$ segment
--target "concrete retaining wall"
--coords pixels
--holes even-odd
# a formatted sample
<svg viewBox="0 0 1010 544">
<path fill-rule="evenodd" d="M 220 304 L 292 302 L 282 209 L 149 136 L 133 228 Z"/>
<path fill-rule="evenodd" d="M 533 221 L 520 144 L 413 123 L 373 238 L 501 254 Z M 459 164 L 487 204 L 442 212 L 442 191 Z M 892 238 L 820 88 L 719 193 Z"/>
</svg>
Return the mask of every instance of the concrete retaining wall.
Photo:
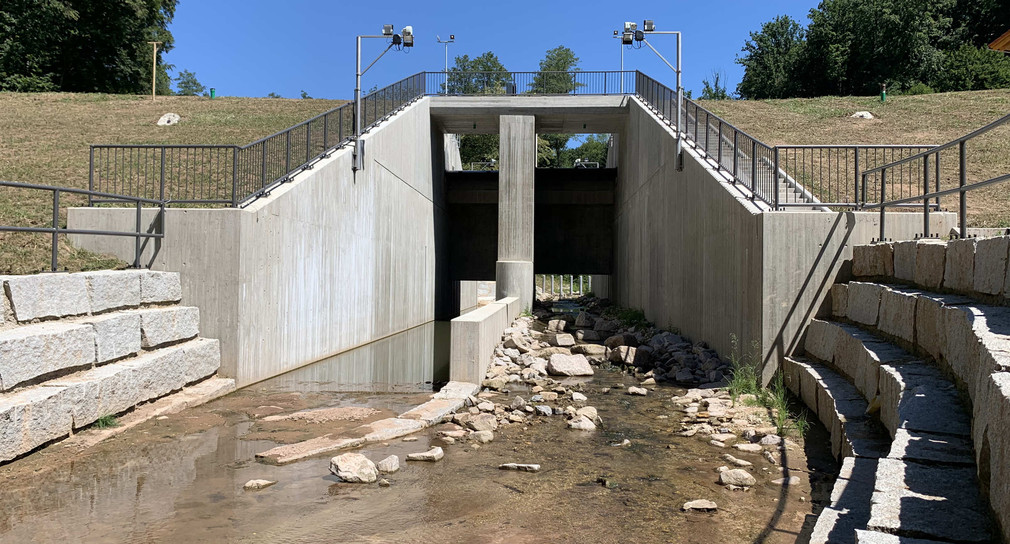
<svg viewBox="0 0 1010 544">
<path fill-rule="evenodd" d="M 245 209 L 171 209 L 166 212 L 164 242 L 147 247 L 143 260 L 155 269 L 182 272 L 182 294 L 202 311 L 206 333 L 222 339 L 222 374 L 236 379 L 241 387 L 433 320 L 437 314 L 453 315 L 443 278 L 448 276 L 439 267 L 445 221 L 441 186 L 444 157 L 442 134 L 432 133 L 427 100 L 422 98 L 365 136 L 366 167 L 352 174 L 350 147 L 345 147 Z M 72 228 L 131 229 L 134 212 L 121 209 L 73 208 L 67 221 Z M 126 257 L 132 254 L 132 241 L 107 237 L 71 237 L 76 246 Z M 154 220 L 153 210 L 145 216 L 148 223 Z"/>
<path fill-rule="evenodd" d="M 482 383 L 493 356 L 495 346 L 501 341 L 502 333 L 522 311 L 521 300 L 517 297 L 507 297 L 486 305 L 452 320 L 450 332 L 451 337 L 450 358 L 450 381 Z"/>
<path fill-rule="evenodd" d="M 731 353 L 730 334 L 738 335 L 741 347 L 759 343 L 765 363 L 765 379 L 769 379 L 783 357 L 793 352 L 807 321 L 818 313 L 836 278 L 846 278 L 853 245 L 867 243 L 879 233 L 878 213 L 788 211 L 762 212 L 734 189 L 714 167 L 686 146 L 683 171 L 675 170 L 675 133 L 636 99 L 630 102 L 625 134 L 618 140 L 618 169 L 615 270 L 610 296 L 621 305 L 642 309 L 649 320 L 668 328 L 677 328 L 692 338 L 705 341 L 724 354 Z M 887 218 L 890 237 L 912 239 L 921 229 L 921 214 L 892 213 Z M 953 213 L 932 215 L 934 232 L 946 232 L 954 225 Z"/>
</svg>

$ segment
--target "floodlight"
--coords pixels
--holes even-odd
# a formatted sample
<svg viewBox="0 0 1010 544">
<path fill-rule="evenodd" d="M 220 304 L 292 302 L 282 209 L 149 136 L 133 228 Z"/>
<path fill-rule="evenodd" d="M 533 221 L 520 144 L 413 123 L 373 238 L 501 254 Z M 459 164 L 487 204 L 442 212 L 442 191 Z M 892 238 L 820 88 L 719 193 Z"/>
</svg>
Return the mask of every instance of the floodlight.
<svg viewBox="0 0 1010 544">
<path fill-rule="evenodd" d="M 614 37 L 616 37 L 620 35 L 620 32 L 618 30 L 614 30 L 613 33 Z"/>
<path fill-rule="evenodd" d="M 644 29 L 644 31 L 649 32 L 655 31 L 655 24 L 653 20 L 645 20 L 643 25 Z"/>
<path fill-rule="evenodd" d="M 450 34 L 450 41 L 453 41 L 454 39 L 454 35 L 452 34 Z"/>
<path fill-rule="evenodd" d="M 403 37 L 403 46 L 408 48 L 414 46 L 414 36 L 412 35 L 406 35 L 404 36 Z"/>
<path fill-rule="evenodd" d="M 645 35 L 643 31 L 639 30 L 636 30 L 634 34 L 634 39 L 637 41 L 642 41 L 645 39 Z"/>
<path fill-rule="evenodd" d="M 383 24 L 382 35 L 385 36 L 392 36 L 393 34 L 393 28 L 394 28 L 392 24 L 385 24 L 384 26 Z"/>
<path fill-rule="evenodd" d="M 632 45 L 634 38 L 634 33 L 630 31 L 627 31 L 622 34 L 622 44 L 627 45 Z"/>
<path fill-rule="evenodd" d="M 625 22 L 624 27 L 625 32 L 638 30 L 637 29 L 637 23 L 633 22 Z"/>
<path fill-rule="evenodd" d="M 412 26 L 407 26 L 403 27 L 402 34 L 404 36 L 411 36 L 413 35 Z"/>
</svg>

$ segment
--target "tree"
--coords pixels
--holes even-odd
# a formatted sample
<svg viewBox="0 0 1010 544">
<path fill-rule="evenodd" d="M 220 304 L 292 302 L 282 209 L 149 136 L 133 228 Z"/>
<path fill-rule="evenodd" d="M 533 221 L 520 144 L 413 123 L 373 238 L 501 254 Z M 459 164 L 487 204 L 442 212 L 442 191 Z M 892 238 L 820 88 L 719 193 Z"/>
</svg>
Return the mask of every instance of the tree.
<svg viewBox="0 0 1010 544">
<path fill-rule="evenodd" d="M 267 98 L 282 98 L 282 96 L 274 92 L 270 92 L 266 97 Z"/>
<path fill-rule="evenodd" d="M 712 71 L 712 79 L 711 83 L 708 79 L 703 79 L 704 88 L 700 97 L 700 99 L 707 100 L 724 100 L 730 98 L 725 86 L 725 84 L 720 81 L 725 79 L 725 75 L 722 72 Z"/>
<path fill-rule="evenodd" d="M 456 56 L 454 66 L 450 68 L 447 74 L 447 80 L 442 89 L 451 95 L 498 94 L 515 93 L 515 87 L 511 75 L 493 52 L 488 51 L 473 59 L 466 55 Z"/>
<path fill-rule="evenodd" d="M 177 0 L 109 0 L 98 2 L 91 0 L 5 0 L 0 6 L 0 89 L 29 91 L 56 90 L 77 92 L 141 93 L 149 89 L 151 72 L 151 46 L 148 41 L 162 41 L 156 60 L 159 72 L 165 72 L 161 56 L 172 49 L 174 40 L 168 29 L 174 15 Z"/>
<path fill-rule="evenodd" d="M 779 16 L 771 21 L 763 24 L 760 31 L 752 33 L 742 49 L 744 55 L 735 60 L 745 68 L 743 79 L 737 87 L 737 92 L 741 98 L 748 99 L 780 98 L 792 96 L 797 88 L 795 80 L 796 68 L 804 46 L 804 31 L 798 23 L 788 16 Z"/>
<path fill-rule="evenodd" d="M 533 94 L 567 94 L 575 92 L 581 84 L 576 82 L 573 72 L 578 71 L 578 65 L 580 60 L 570 48 L 559 46 L 553 49 L 548 50 L 539 65 L 540 69 L 534 77 L 529 92 Z M 546 141 L 553 154 L 552 167 L 561 167 L 562 150 L 566 148 L 572 134 L 545 134 L 541 137 Z M 538 156 L 538 163 L 542 162 Z"/>
<path fill-rule="evenodd" d="M 301 90 L 300 94 L 300 98 L 303 99 L 312 99 L 312 97 L 308 95 L 308 94 L 305 90 Z"/>
<path fill-rule="evenodd" d="M 562 163 L 564 167 L 573 167 L 575 159 L 581 159 L 585 162 L 597 162 L 601 167 L 605 165 L 609 149 L 609 134 L 590 134 L 584 139 L 580 145 L 574 148 L 565 149 L 562 153 Z"/>
<path fill-rule="evenodd" d="M 176 85 L 176 94 L 180 96 L 197 96 L 205 94 L 207 88 L 196 79 L 196 74 L 187 70 L 182 70 L 175 79 Z"/>
</svg>

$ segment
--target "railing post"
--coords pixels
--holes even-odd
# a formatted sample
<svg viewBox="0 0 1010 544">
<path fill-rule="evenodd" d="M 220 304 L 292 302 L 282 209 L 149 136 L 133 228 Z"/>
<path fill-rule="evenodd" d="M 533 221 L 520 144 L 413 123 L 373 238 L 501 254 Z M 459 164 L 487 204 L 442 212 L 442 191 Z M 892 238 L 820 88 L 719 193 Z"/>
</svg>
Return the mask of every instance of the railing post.
<svg viewBox="0 0 1010 544">
<path fill-rule="evenodd" d="M 941 174 L 940 167 L 940 157 L 941 153 L 937 151 L 936 155 L 935 166 L 935 191 L 938 192 L 940 191 L 940 178 Z M 940 196 L 937 196 L 935 202 L 938 209 L 940 205 Z"/>
<path fill-rule="evenodd" d="M 739 131 L 734 128 L 733 135 L 733 146 L 732 152 L 733 152 L 732 175 L 732 182 L 735 186 L 738 177 L 739 157 L 739 149 L 738 145 L 739 135 Z"/>
<path fill-rule="evenodd" d="M 860 166 L 860 149 L 858 146 L 854 146 L 854 202 L 857 207 L 861 207 L 865 202 L 865 194 L 863 194 L 863 201 L 860 200 L 860 181 L 861 177 Z"/>
<path fill-rule="evenodd" d="M 136 202 L 136 225 L 135 248 L 135 257 L 133 265 L 133 268 L 140 268 L 141 247 L 142 219 L 142 202 L 138 199 Z"/>
<path fill-rule="evenodd" d="M 233 150 L 232 195 L 232 207 L 237 207 L 238 199 L 238 157 L 239 149 L 236 145 Z"/>
<path fill-rule="evenodd" d="M 880 215 L 879 222 L 880 224 L 879 239 L 882 243 L 885 239 L 885 208 L 884 204 L 886 201 L 886 186 L 887 172 L 886 168 L 880 171 L 881 185 Z"/>
<path fill-rule="evenodd" d="M 751 201 L 754 201 L 756 196 L 757 161 L 756 151 L 757 149 L 757 141 L 752 138 L 751 163 Z"/>
<path fill-rule="evenodd" d="M 966 141 L 962 140 L 959 144 L 959 186 L 961 189 L 959 192 L 959 230 L 960 228 L 959 238 L 967 238 L 966 226 L 967 224 L 966 220 L 967 210 L 966 192 L 964 189 L 967 183 L 967 156 Z"/>
<path fill-rule="evenodd" d="M 93 145 L 91 144 L 89 154 L 89 191 L 94 191 L 94 154 L 95 150 Z M 93 207 L 93 195 L 89 193 L 88 196 L 88 207 Z"/>
<path fill-rule="evenodd" d="M 166 147 L 162 145 L 161 149 L 160 172 L 160 180 L 159 199 L 163 202 L 165 199 L 165 183 L 166 175 L 165 171 L 166 157 Z"/>
<path fill-rule="evenodd" d="M 56 273 L 58 266 L 58 242 L 59 220 L 59 212 L 60 192 L 58 189 L 53 191 L 53 207 L 52 224 L 53 230 L 52 237 L 51 260 L 51 271 Z"/>
<path fill-rule="evenodd" d="M 774 156 L 773 175 L 774 209 L 779 210 L 780 198 L 779 175 L 779 147 L 777 146 L 773 149 Z"/>
<path fill-rule="evenodd" d="M 930 209 L 929 198 L 925 196 L 929 193 L 930 170 L 929 165 L 929 161 L 930 157 L 928 155 L 923 157 L 923 188 L 924 192 L 923 205 L 924 222 L 923 227 L 923 237 L 928 238 L 930 235 L 930 226 L 929 219 Z"/>
</svg>

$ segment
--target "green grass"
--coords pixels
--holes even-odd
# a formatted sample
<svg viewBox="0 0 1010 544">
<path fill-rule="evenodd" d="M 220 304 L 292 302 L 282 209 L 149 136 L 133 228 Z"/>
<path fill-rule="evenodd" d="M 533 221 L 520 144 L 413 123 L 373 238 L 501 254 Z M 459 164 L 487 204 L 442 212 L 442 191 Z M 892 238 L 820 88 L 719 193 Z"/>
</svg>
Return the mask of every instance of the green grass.
<svg viewBox="0 0 1010 544">
<path fill-rule="evenodd" d="M 115 416 L 111 415 L 106 415 L 98 418 L 94 423 L 94 427 L 98 429 L 103 429 L 112 428 L 120 426 L 120 424 Z"/>
<path fill-rule="evenodd" d="M 639 309 L 616 306 L 610 306 L 603 312 L 602 316 L 608 319 L 616 320 L 622 328 L 639 327 L 648 327 L 652 325 L 646 318 L 643 310 Z"/>
<path fill-rule="evenodd" d="M 730 360 L 732 373 L 729 379 L 728 388 L 734 401 L 738 400 L 741 395 L 753 395 L 755 399 L 752 405 L 760 405 L 767 409 L 780 436 L 785 436 L 794 431 L 800 435 L 805 435 L 809 425 L 805 413 L 798 413 L 792 410 L 789 393 L 785 385 L 782 373 L 776 373 L 769 387 L 762 387 L 760 367 L 761 353 L 760 344 L 754 342 L 749 353 L 744 354 L 740 350 L 738 338 L 734 333 L 731 337 L 731 347 Z"/>
<path fill-rule="evenodd" d="M 160 97 L 155 101 L 143 96 L 84 93 L 0 93 L 0 175 L 0 180 L 81 188 L 88 187 L 89 144 L 247 144 L 340 105 L 346 101 L 309 99 L 303 100 L 223 97 L 212 100 L 201 97 Z M 0 233 L 0 274 L 27 274 L 49 269 L 51 237 L 46 234 Z M 51 193 L 1 188 L 0 193 L 0 225 L 37 227 L 52 225 Z M 60 269 L 75 271 L 122 267 L 127 265 L 117 259 L 75 249 L 61 237 L 58 250 Z M 60 224 L 66 225 L 66 207 L 84 205 L 85 199 L 72 195 L 61 195 Z M 167 111 L 182 116 L 182 123 L 169 127 L 157 127 L 156 122 Z"/>
</svg>

